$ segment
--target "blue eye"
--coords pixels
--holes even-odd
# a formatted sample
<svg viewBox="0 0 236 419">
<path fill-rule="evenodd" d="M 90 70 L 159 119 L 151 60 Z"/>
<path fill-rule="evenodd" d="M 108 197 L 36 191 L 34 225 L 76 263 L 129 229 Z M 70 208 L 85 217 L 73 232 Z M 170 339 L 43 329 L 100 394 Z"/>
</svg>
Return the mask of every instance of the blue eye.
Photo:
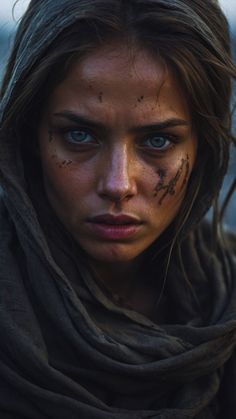
<svg viewBox="0 0 236 419">
<path fill-rule="evenodd" d="M 146 139 L 143 144 L 154 149 L 163 150 L 169 147 L 172 143 L 171 139 L 170 141 L 170 136 L 164 135 L 155 135 L 147 138 Z"/>
<path fill-rule="evenodd" d="M 77 129 L 75 130 L 67 130 L 64 134 L 66 140 L 71 143 L 76 144 L 85 144 L 89 143 L 94 142 L 94 138 L 87 132 L 82 130 L 77 130 Z"/>
</svg>

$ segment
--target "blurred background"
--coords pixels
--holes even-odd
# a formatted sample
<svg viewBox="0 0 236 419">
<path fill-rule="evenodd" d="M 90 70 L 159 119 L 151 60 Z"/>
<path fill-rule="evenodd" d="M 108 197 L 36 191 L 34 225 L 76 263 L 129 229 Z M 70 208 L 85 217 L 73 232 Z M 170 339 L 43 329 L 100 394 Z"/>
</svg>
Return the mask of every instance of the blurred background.
<svg viewBox="0 0 236 419">
<path fill-rule="evenodd" d="M 11 48 L 12 42 L 17 25 L 29 2 L 29 0 L 2 0 L 0 6 L 0 82 L 2 77 L 7 60 L 8 55 Z M 220 4 L 226 15 L 230 24 L 231 37 L 232 41 L 232 51 L 236 60 L 236 0 L 220 0 Z M 236 175 L 236 151 L 234 147 L 231 154 L 232 154 L 227 175 L 221 191 L 221 199 L 223 200 L 231 183 Z M 233 230 L 236 234 L 236 192 L 229 205 L 225 217 L 225 223 L 227 228 L 232 231 Z M 233 125 L 235 126 L 234 131 L 236 135 L 236 114 L 235 116 Z M 233 98 L 233 103 L 236 103 L 236 93 Z M 207 214 L 210 218 L 211 213 Z"/>
</svg>

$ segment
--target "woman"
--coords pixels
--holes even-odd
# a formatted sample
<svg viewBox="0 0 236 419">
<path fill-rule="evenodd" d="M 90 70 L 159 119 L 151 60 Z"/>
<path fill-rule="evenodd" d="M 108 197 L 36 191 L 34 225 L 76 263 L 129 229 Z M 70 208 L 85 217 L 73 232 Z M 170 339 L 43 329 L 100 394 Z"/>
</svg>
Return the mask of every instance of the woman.
<svg viewBox="0 0 236 419">
<path fill-rule="evenodd" d="M 230 104 L 231 80 L 236 74 L 230 55 L 227 23 L 216 1 L 186 0 L 83 1 L 63 0 L 32 0 L 19 26 L 3 83 L 1 106 L 1 181 L 2 189 L 1 214 L 1 324 L 0 405 L 1 417 L 18 419 L 71 418 L 234 418 L 236 413 L 235 396 L 236 375 L 234 350 L 236 338 L 235 287 L 236 264 L 231 248 L 235 238 L 224 236 L 219 228 L 220 216 L 216 209 L 212 227 L 202 219 L 213 202 L 215 209 L 220 187 L 227 168 L 230 144 L 233 140 L 230 131 Z"/>
</svg>

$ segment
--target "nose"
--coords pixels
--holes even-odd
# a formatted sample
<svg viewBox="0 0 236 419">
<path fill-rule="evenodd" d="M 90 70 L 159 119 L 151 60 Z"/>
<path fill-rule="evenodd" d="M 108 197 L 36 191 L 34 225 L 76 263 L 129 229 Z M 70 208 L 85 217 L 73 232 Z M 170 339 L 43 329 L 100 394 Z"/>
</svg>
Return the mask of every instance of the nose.
<svg viewBox="0 0 236 419">
<path fill-rule="evenodd" d="M 135 163 L 133 158 L 128 151 L 126 146 L 119 146 L 111 150 L 108 155 L 107 155 L 101 171 L 101 175 L 98 182 L 98 192 L 99 196 L 103 198 L 111 201 L 118 202 L 123 200 L 127 200 L 133 197 L 137 192 L 137 188 L 134 170 Z"/>
</svg>

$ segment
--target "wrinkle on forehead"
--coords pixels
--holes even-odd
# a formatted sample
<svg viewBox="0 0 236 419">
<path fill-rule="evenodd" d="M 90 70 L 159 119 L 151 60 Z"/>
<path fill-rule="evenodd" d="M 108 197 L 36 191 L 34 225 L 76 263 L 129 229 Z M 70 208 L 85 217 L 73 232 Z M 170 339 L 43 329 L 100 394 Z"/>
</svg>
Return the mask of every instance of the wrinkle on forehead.
<svg viewBox="0 0 236 419">
<path fill-rule="evenodd" d="M 116 48 L 109 46 L 94 51 L 83 59 L 73 63 L 67 76 L 55 90 L 50 101 L 51 108 L 57 111 L 65 109 L 84 114 L 97 120 L 113 126 L 117 131 L 117 127 L 132 125 L 152 123 L 160 119 L 176 118 L 189 119 L 189 108 L 177 77 L 171 67 L 157 54 L 155 55 L 144 49 L 137 49 L 131 54 L 129 48 L 119 45 L 115 45 Z"/>
<path fill-rule="evenodd" d="M 79 74 L 81 81 L 88 83 L 90 88 L 96 88 L 98 82 L 105 87 L 114 82 L 114 73 L 118 76 L 122 75 L 123 80 L 132 84 L 132 79 L 136 84 L 139 80 L 140 87 L 145 87 L 147 82 L 154 81 L 153 88 L 155 87 L 159 91 L 168 78 L 169 72 L 165 62 L 159 57 L 156 59 L 147 51 L 143 49 L 136 49 L 130 53 L 130 48 L 120 46 L 116 48 L 109 46 L 107 46 L 89 55 L 84 60 L 76 62 L 78 63 L 80 69 Z M 145 65 L 148 59 L 149 66 Z M 156 72 L 156 81 L 153 76 Z"/>
</svg>

